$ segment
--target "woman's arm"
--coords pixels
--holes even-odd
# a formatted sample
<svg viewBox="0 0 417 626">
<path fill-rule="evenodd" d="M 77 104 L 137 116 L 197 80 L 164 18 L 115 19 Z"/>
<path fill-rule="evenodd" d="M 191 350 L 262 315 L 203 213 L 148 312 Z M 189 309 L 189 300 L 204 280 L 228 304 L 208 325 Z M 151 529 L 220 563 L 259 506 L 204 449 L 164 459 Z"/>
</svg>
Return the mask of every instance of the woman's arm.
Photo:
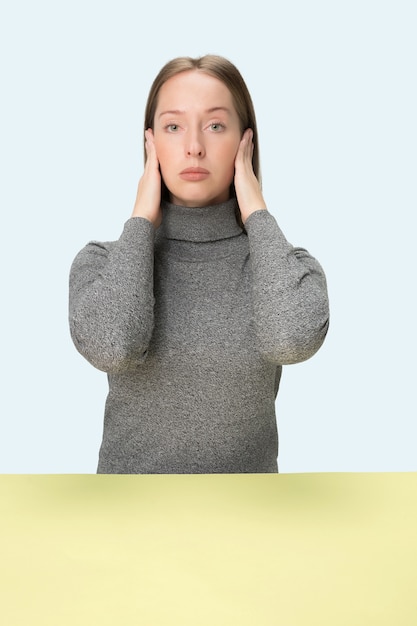
<svg viewBox="0 0 417 626">
<path fill-rule="evenodd" d="M 154 303 L 153 288 L 154 234 L 161 221 L 160 198 L 161 180 L 152 132 L 148 129 L 145 133 L 145 145 L 147 157 L 143 174 L 139 181 L 136 199 L 131 219 L 126 222 L 122 235 L 118 241 L 106 244 L 95 242 L 88 244 L 77 256 L 72 265 L 70 275 L 69 318 L 71 335 L 75 345 L 81 354 L 97 368 L 107 372 L 129 369 L 145 358 L 153 327 L 153 307 Z"/>
<path fill-rule="evenodd" d="M 319 263 L 303 248 L 295 248 L 289 244 L 279 227 L 275 219 L 267 210 L 260 187 L 252 168 L 253 136 L 251 129 L 247 129 L 243 135 L 235 160 L 235 187 L 241 214 L 249 239 L 252 279 L 252 291 L 255 320 L 260 349 L 266 359 L 278 364 L 289 364 L 303 361 L 313 356 L 323 343 L 329 325 L 329 306 L 325 275 Z"/>
<path fill-rule="evenodd" d="M 255 321 L 260 349 L 266 359 L 279 364 L 297 363 L 306 360 L 315 354 L 325 339 L 329 322 L 329 306 L 325 275 L 319 263 L 304 248 L 295 248 L 288 243 L 274 218 L 268 211 L 261 210 L 250 214 L 245 224 L 249 239 L 252 279 L 252 290 Z"/>
<path fill-rule="evenodd" d="M 118 241 L 105 244 L 91 241 L 76 257 L 70 270 L 69 319 L 71 335 L 77 350 L 92 364 L 99 369 L 107 372 L 127 369 L 144 359 L 153 328 L 153 256 L 154 226 L 149 220 L 142 218 L 131 218 L 126 222 L 122 235 Z"/>
</svg>

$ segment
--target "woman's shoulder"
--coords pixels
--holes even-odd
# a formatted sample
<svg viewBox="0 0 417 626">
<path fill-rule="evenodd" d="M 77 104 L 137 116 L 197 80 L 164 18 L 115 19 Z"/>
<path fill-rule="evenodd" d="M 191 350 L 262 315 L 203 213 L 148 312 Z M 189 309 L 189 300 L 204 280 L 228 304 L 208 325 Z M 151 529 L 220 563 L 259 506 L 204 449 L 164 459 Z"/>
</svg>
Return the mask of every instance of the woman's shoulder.
<svg viewBox="0 0 417 626">
<path fill-rule="evenodd" d="M 79 251 L 76 256 L 76 258 L 79 256 L 87 256 L 91 255 L 106 256 L 115 246 L 117 242 L 116 240 L 112 241 L 108 241 L 90 240 Z"/>
<path fill-rule="evenodd" d="M 72 275 L 79 272 L 88 267 L 90 268 L 103 266 L 105 264 L 110 253 L 116 244 L 116 241 L 105 241 L 91 240 L 82 248 L 81 248 L 75 256 L 72 262 L 70 271 Z"/>
</svg>

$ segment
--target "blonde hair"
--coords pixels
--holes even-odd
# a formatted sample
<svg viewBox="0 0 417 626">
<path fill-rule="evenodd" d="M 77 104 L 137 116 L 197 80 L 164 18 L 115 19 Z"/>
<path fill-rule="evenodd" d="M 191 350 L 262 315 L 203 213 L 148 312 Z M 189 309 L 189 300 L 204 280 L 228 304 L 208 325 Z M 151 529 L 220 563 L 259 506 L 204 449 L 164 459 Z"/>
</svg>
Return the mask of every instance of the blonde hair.
<svg viewBox="0 0 417 626">
<path fill-rule="evenodd" d="M 197 58 L 187 57 L 176 57 L 164 65 L 154 80 L 149 93 L 145 110 L 144 130 L 154 127 L 154 119 L 158 101 L 159 92 L 162 86 L 167 80 L 180 73 L 192 70 L 198 70 L 222 81 L 230 91 L 235 108 L 239 118 L 242 133 L 248 128 L 252 128 L 254 148 L 252 160 L 253 169 L 256 177 L 261 185 L 260 164 L 257 127 L 255 113 L 251 96 L 244 80 L 238 69 L 226 58 L 216 55 L 206 55 Z M 162 197 L 167 198 L 167 189 L 163 183 Z M 232 183 L 231 195 L 236 196 L 234 187 Z M 146 162 L 146 152 L 144 148 L 144 157 Z"/>
</svg>

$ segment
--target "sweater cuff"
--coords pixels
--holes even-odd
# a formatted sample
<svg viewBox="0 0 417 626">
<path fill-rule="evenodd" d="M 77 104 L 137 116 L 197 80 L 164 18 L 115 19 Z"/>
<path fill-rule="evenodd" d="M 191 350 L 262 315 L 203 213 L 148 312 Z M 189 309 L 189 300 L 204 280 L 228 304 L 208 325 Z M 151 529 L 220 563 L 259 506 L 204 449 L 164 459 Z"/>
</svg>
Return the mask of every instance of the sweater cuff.
<svg viewBox="0 0 417 626">
<path fill-rule="evenodd" d="M 249 239 L 260 245 L 272 243 L 276 248 L 281 248 L 283 253 L 290 251 L 293 247 L 287 240 L 284 234 L 280 228 L 274 216 L 267 210 L 259 210 L 252 213 L 247 219 L 245 223 L 245 228 L 248 234 Z"/>
<path fill-rule="evenodd" d="M 121 239 L 128 240 L 132 240 L 136 241 L 138 238 L 150 239 L 153 241 L 155 234 L 156 230 L 152 222 L 142 217 L 131 217 L 125 222 L 123 230 L 121 235 Z"/>
</svg>

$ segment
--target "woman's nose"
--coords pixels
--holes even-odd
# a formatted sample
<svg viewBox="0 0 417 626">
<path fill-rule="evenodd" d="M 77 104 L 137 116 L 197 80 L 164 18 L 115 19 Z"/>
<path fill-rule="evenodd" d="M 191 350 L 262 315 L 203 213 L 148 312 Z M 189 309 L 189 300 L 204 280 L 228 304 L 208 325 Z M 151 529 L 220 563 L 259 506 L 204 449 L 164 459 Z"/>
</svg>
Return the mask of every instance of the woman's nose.
<svg viewBox="0 0 417 626">
<path fill-rule="evenodd" d="M 205 153 L 204 145 L 202 140 L 198 133 L 194 133 L 188 137 L 186 148 L 186 152 L 187 156 L 193 157 L 203 157 Z"/>
</svg>

